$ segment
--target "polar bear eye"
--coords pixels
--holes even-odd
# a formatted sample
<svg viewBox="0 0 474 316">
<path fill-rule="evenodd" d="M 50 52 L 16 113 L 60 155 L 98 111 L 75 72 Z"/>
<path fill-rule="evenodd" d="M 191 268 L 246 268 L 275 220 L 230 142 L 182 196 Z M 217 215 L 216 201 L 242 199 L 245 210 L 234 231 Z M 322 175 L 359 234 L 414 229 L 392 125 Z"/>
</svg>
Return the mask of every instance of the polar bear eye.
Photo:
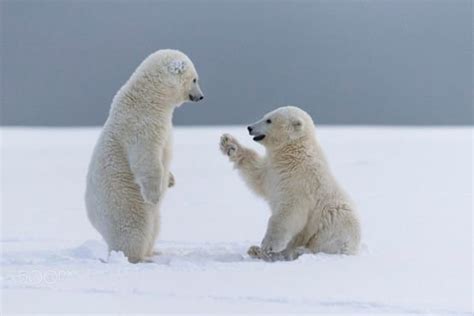
<svg viewBox="0 0 474 316">
<path fill-rule="evenodd" d="M 271 119 L 267 119 L 266 122 L 267 124 L 271 124 L 272 123 Z"/>
<path fill-rule="evenodd" d="M 193 80 L 193 83 L 196 83 L 197 81 L 197 79 L 195 77 Z"/>
</svg>

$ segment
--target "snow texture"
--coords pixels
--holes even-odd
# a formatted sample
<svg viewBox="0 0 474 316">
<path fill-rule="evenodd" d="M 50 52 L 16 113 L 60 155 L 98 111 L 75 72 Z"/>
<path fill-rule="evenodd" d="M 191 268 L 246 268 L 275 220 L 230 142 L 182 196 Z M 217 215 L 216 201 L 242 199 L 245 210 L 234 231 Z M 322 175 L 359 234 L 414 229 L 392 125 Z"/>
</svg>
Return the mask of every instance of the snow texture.
<svg viewBox="0 0 474 316">
<path fill-rule="evenodd" d="M 269 213 L 267 205 L 248 190 L 224 156 L 218 152 L 218 137 L 225 132 L 234 133 L 243 144 L 258 148 L 242 127 L 215 127 L 211 128 L 178 128 L 175 132 L 174 160 L 171 169 L 176 178 L 176 186 L 168 191 L 162 209 L 162 230 L 155 248 L 160 252 L 151 263 L 129 264 L 122 253 L 112 253 L 107 263 L 106 245 L 87 220 L 83 201 L 86 170 L 99 129 L 31 129 L 5 128 L 1 129 L 2 187 L 1 280 L 3 313 L 53 313 L 119 312 L 256 313 L 270 312 L 289 313 L 325 313 L 466 314 L 470 314 L 472 307 L 472 182 L 473 128 L 401 128 L 319 127 L 318 135 L 335 175 L 357 204 L 362 223 L 363 248 L 359 256 L 325 255 L 304 255 L 295 261 L 268 263 L 250 259 L 246 254 L 247 247 L 261 242 Z"/>
</svg>

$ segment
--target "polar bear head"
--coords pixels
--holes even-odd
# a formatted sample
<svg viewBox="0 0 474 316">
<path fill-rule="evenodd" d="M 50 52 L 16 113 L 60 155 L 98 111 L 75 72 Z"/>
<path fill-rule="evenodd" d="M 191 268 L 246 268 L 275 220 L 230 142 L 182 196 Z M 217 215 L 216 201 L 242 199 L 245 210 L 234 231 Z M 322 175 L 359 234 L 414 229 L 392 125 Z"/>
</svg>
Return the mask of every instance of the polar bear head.
<svg viewBox="0 0 474 316">
<path fill-rule="evenodd" d="M 199 78 L 196 70 L 191 60 L 183 53 L 177 50 L 165 49 L 156 52 L 147 57 L 137 71 L 142 77 L 148 79 L 153 85 L 160 97 L 164 98 L 172 104 L 179 107 L 183 102 L 191 101 L 197 102 L 205 98 L 199 86 Z"/>
<path fill-rule="evenodd" d="M 260 120 L 253 124 L 248 126 L 247 128 L 254 141 L 256 141 L 269 148 L 276 147 L 290 143 L 314 138 L 314 124 L 312 119 L 306 112 L 299 108 L 294 106 L 285 106 L 268 113 Z"/>
</svg>

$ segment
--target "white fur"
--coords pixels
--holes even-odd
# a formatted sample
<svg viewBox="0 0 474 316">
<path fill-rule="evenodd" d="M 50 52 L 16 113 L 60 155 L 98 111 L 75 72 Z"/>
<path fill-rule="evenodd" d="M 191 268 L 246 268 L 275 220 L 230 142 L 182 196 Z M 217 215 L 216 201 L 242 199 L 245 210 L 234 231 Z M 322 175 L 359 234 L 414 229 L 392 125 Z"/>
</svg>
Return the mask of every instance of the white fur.
<svg viewBox="0 0 474 316">
<path fill-rule="evenodd" d="M 167 188 L 175 183 L 169 168 L 172 149 L 172 117 L 174 108 L 189 100 L 191 94 L 196 97 L 202 96 L 197 80 L 197 73 L 190 59 L 181 52 L 173 50 L 159 50 L 145 59 L 114 97 L 109 115 L 94 150 L 87 175 L 86 204 L 88 216 L 92 224 L 101 234 L 109 246 L 109 251 L 123 251 L 131 263 L 141 261 L 152 255 L 155 241 L 158 234 L 160 222 L 159 207 Z"/>
<path fill-rule="evenodd" d="M 260 247 L 254 246 L 248 250 L 251 256 L 271 261 L 278 260 L 293 260 L 305 251 L 347 254 L 356 254 L 360 243 L 360 224 L 352 204 L 333 176 L 315 135 L 314 123 L 307 113 L 296 107 L 289 106 L 280 108 L 264 116 L 262 120 L 250 126 L 252 135 L 256 137 L 265 135 L 259 142 L 266 147 L 266 156 L 262 157 L 252 150 L 241 146 L 231 135 L 225 134 L 221 137 L 220 146 L 222 152 L 230 158 L 251 190 L 268 201 L 271 209 L 271 216 L 269 220 L 267 230 Z"/>
</svg>

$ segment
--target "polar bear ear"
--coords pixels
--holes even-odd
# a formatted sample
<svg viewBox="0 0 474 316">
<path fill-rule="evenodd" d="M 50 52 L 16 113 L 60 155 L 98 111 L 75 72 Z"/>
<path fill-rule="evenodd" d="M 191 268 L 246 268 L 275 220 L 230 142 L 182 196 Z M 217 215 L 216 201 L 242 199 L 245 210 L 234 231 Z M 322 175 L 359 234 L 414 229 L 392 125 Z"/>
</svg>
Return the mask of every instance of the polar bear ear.
<svg viewBox="0 0 474 316">
<path fill-rule="evenodd" d="M 168 71 L 173 74 L 181 74 L 186 70 L 187 66 L 185 61 L 181 60 L 172 60 L 168 65 Z"/>
</svg>

